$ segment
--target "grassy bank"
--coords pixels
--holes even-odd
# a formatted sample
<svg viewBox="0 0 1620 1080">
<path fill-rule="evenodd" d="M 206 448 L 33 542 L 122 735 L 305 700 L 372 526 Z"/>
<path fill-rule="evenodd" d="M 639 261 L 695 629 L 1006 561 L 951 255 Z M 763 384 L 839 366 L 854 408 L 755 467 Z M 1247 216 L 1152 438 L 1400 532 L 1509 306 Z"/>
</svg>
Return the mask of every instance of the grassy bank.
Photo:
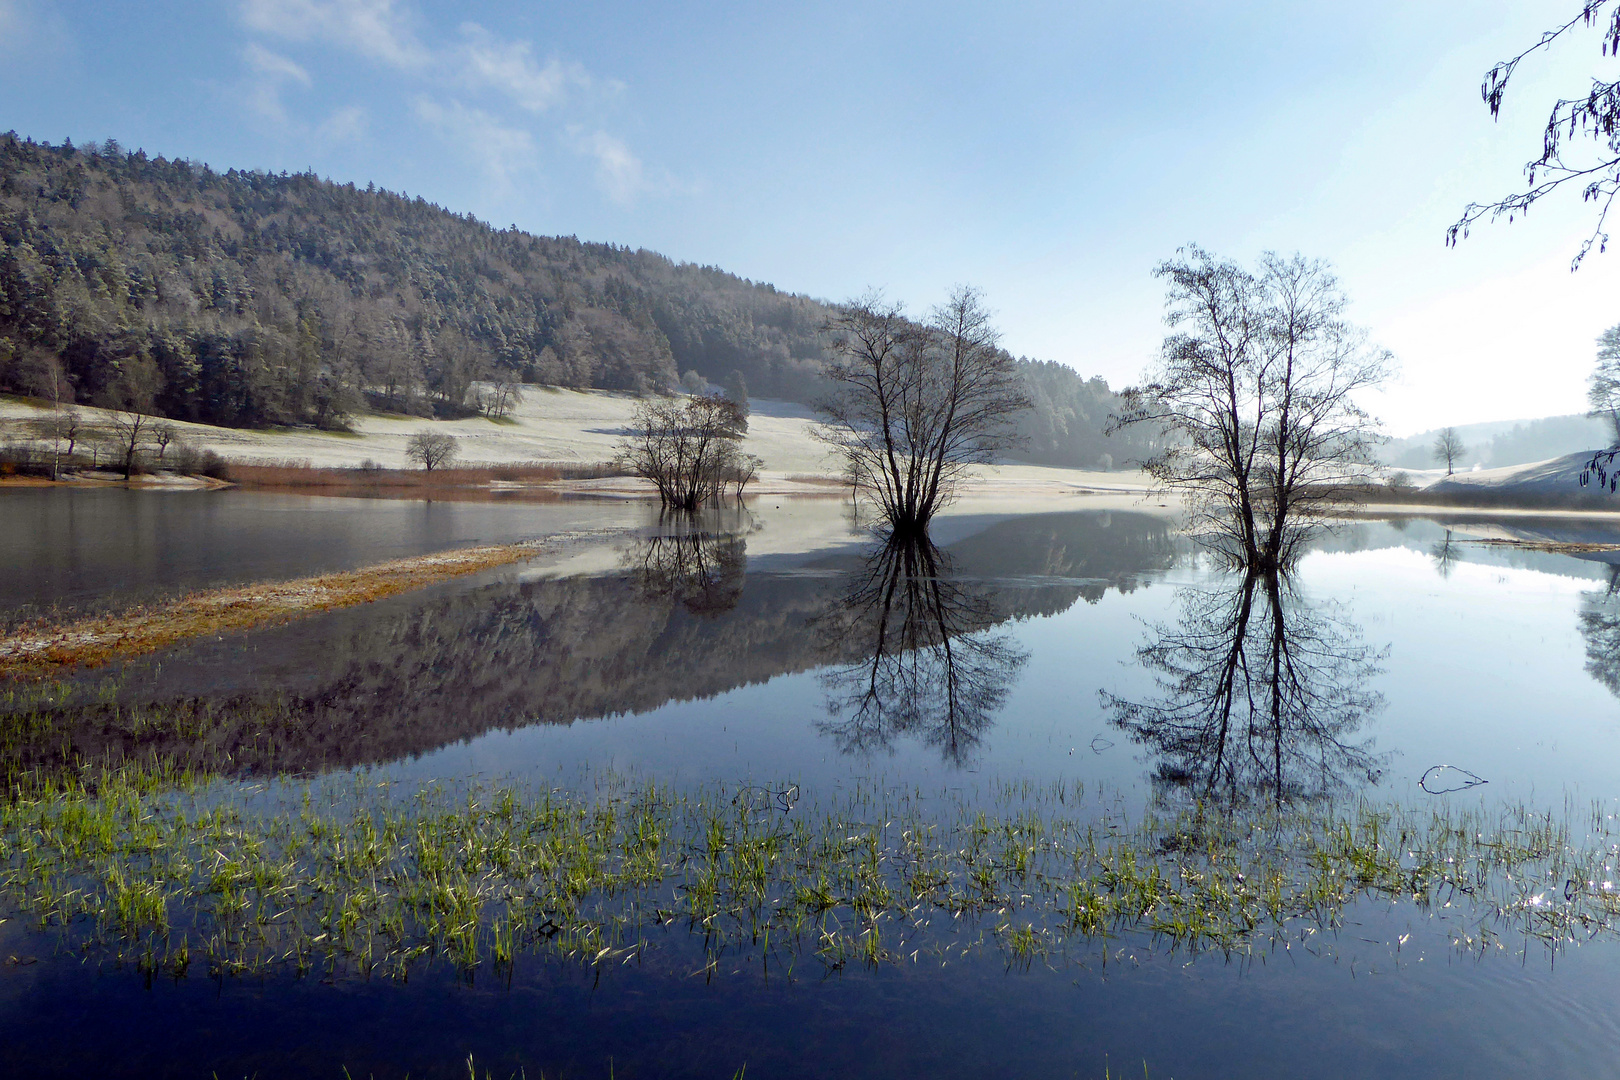
<svg viewBox="0 0 1620 1080">
<path fill-rule="evenodd" d="M 1128 824 L 1078 785 L 996 787 L 987 801 L 861 786 L 829 805 L 795 806 L 796 788 L 708 788 L 686 793 L 601 772 L 573 791 L 500 784 L 396 793 L 361 774 L 273 790 L 224 784 L 178 770 L 127 768 L 16 784 L 0 812 L 0 903 L 74 948 L 172 975 L 266 972 L 404 978 L 417 963 L 447 962 L 465 975 L 505 973 L 524 954 L 595 964 L 648 963 L 704 978 L 743 968 L 768 974 L 836 970 L 847 965 L 947 964 L 965 954 L 992 952 L 1014 966 L 1071 958 L 1107 960 L 1112 946 L 1241 956 L 1324 938 L 1360 902 L 1407 905 L 1451 947 L 1483 955 L 1504 941 L 1558 948 L 1620 929 L 1620 900 L 1611 883 L 1614 837 L 1603 814 L 1578 824 L 1525 810 L 1406 809 L 1362 803 L 1220 813 L 1200 807 Z"/>
</svg>

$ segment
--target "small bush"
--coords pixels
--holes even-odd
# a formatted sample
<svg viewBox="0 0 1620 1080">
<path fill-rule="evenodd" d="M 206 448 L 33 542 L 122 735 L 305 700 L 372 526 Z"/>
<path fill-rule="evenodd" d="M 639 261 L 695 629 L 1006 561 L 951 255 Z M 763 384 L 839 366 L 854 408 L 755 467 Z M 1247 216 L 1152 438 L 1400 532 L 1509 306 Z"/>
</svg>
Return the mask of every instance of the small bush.
<svg viewBox="0 0 1620 1080">
<path fill-rule="evenodd" d="M 229 480 L 229 465 L 216 451 L 182 444 L 171 451 L 170 461 L 175 471 L 184 475 L 203 476 L 224 480 Z"/>
</svg>

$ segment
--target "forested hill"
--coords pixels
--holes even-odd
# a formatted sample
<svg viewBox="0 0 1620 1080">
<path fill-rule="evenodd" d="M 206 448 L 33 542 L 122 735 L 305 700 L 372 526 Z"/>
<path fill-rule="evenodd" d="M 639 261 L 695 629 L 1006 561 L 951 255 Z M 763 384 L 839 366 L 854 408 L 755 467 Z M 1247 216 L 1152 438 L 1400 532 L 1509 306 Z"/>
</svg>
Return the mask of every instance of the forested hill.
<svg viewBox="0 0 1620 1080">
<path fill-rule="evenodd" d="M 473 382 L 496 379 L 644 392 L 705 381 L 801 403 L 814 397 L 824 353 L 825 304 L 709 267 L 678 263 L 652 252 L 496 228 L 421 200 L 303 175 L 229 171 L 122 150 L 117 143 L 54 146 L 0 135 L 0 387 L 49 396 L 54 378 L 60 396 L 223 425 L 339 424 L 364 403 L 427 415 L 462 411 Z M 1025 369 L 1037 408 L 1027 419 L 1025 458 L 1055 464 L 1094 465 L 1104 453 L 1121 463 L 1141 450 L 1101 434 L 1115 397 L 1100 379 L 1085 380 L 1063 365 L 1031 362 Z"/>
</svg>

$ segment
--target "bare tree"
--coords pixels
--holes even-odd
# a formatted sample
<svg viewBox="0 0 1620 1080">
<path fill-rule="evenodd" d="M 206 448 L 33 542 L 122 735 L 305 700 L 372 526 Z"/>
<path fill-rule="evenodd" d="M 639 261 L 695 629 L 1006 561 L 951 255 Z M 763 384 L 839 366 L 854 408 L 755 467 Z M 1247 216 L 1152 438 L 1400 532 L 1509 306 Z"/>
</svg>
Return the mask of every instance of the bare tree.
<svg viewBox="0 0 1620 1080">
<path fill-rule="evenodd" d="M 1143 465 L 1159 484 L 1182 494 L 1200 530 L 1212 535 L 1237 562 L 1258 567 L 1283 566 L 1328 508 L 1369 476 L 1377 423 L 1356 403 L 1355 395 L 1384 381 L 1392 365 L 1389 353 L 1367 346 L 1364 333 L 1341 318 L 1347 301 L 1326 263 L 1267 253 L 1253 272 L 1192 246 L 1155 271 L 1168 282 L 1167 321 L 1173 330 L 1146 385 L 1126 391 L 1123 409 L 1110 420 L 1110 431 L 1136 424 L 1150 424 L 1170 432 L 1165 448 Z"/>
<path fill-rule="evenodd" d="M 453 326 L 445 325 L 434 338 L 429 356 L 428 375 L 430 384 L 445 404 L 454 407 L 464 406 L 474 383 L 486 374 L 489 364 L 487 353 L 482 346 Z"/>
<path fill-rule="evenodd" d="M 1620 80 L 1606 82 L 1595 77 L 1584 96 L 1556 100 L 1544 130 L 1541 156 L 1525 164 L 1527 189 L 1492 203 L 1467 205 L 1461 218 L 1447 230 L 1447 244 L 1454 245 L 1480 217 L 1495 219 L 1525 214 L 1533 204 L 1568 183 L 1580 186 L 1583 200 L 1597 205 L 1597 222 L 1571 262 L 1575 270 L 1595 244 L 1601 252 L 1607 248 L 1606 218 L 1620 189 Z M 1494 65 L 1482 80 L 1481 95 L 1493 118 L 1498 118 L 1506 90 L 1521 61 L 1580 27 L 1589 28 L 1602 22 L 1599 15 L 1613 0 L 1584 0 L 1574 18 L 1542 35 L 1538 41 L 1513 58 Z M 1616 5 L 1600 35 L 1600 53 L 1605 56 L 1620 56 L 1620 4 Z M 1570 158 L 1570 141 L 1580 139 L 1590 152 L 1585 158 Z"/>
<path fill-rule="evenodd" d="M 454 460 L 458 453 L 457 441 L 448 434 L 423 430 L 413 434 L 407 442 L 406 455 L 408 459 L 421 465 L 427 471 L 446 466 Z"/>
<path fill-rule="evenodd" d="M 164 421 L 155 423 L 151 430 L 151 441 L 157 446 L 159 463 L 163 461 L 168 447 L 177 438 L 177 431 L 173 424 Z"/>
<path fill-rule="evenodd" d="M 1591 416 L 1607 419 L 1613 431 L 1611 446 L 1620 446 L 1620 324 L 1603 331 L 1597 340 L 1597 364 L 1588 381 L 1588 400 Z"/>
<path fill-rule="evenodd" d="M 726 484 L 732 483 L 745 421 L 735 403 L 719 393 L 681 399 L 657 399 L 642 401 L 637 407 L 627 435 L 619 445 L 619 459 L 632 473 L 654 483 L 664 507 L 690 512 L 720 497 Z"/>
<path fill-rule="evenodd" d="M 1448 477 L 1453 474 L 1455 462 L 1465 453 L 1465 447 L 1455 428 L 1447 427 L 1440 432 L 1432 449 L 1434 459 L 1446 465 Z"/>
<path fill-rule="evenodd" d="M 153 418 L 141 412 L 112 412 L 109 422 L 109 434 L 116 453 L 120 459 L 124 480 L 129 481 L 138 464 L 140 456 L 146 450 L 151 439 L 154 426 Z"/>
<path fill-rule="evenodd" d="M 742 502 L 742 492 L 760 476 L 760 470 L 765 467 L 765 459 L 756 453 L 738 453 L 737 460 L 732 461 L 731 470 L 727 471 L 726 482 L 730 484 L 737 497 L 737 502 Z"/>
<path fill-rule="evenodd" d="M 991 462 L 995 453 L 1014 444 L 1016 414 L 1031 406 L 1013 358 L 1001 349 L 978 291 L 961 286 L 920 325 L 906 319 L 901 308 L 871 294 L 846 303 L 828 327 L 836 357 L 826 372 L 834 390 L 818 407 L 825 420 L 816 435 L 839 453 L 855 486 L 874 492 L 896 534 L 924 534 L 933 515 L 952 498 L 957 484 L 970 464 Z"/>
<path fill-rule="evenodd" d="M 499 420 L 507 416 L 516 405 L 522 402 L 523 396 L 520 384 L 510 379 L 501 379 L 492 383 L 486 388 L 479 392 L 478 399 L 479 408 L 491 419 Z"/>
<path fill-rule="evenodd" d="M 30 348 L 23 355 L 24 383 L 35 395 L 50 399 L 53 405 L 53 450 L 51 480 L 59 478 L 61 455 L 61 415 L 64 396 L 70 403 L 74 400 L 74 394 L 59 359 L 54 355 L 42 349 Z"/>
<path fill-rule="evenodd" d="M 84 426 L 82 416 L 77 408 L 70 406 L 58 413 L 53 422 L 53 433 L 56 440 L 67 439 L 66 456 L 70 464 L 78 441 L 84 434 Z"/>
</svg>

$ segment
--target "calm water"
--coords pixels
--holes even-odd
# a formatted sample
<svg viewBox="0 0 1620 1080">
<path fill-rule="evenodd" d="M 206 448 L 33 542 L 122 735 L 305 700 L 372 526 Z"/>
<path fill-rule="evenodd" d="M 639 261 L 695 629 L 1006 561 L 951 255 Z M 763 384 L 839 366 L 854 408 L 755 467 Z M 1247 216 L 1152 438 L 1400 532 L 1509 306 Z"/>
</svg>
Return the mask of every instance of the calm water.
<svg viewBox="0 0 1620 1080">
<path fill-rule="evenodd" d="M 715 522 L 702 531 L 660 529 L 638 506 L 355 503 L 236 495 L 207 507 L 164 496 L 29 492 L 0 534 L 10 565 L 0 603 L 17 608 L 328 569 L 431 548 L 609 524 L 640 526 L 590 573 L 519 568 L 281 627 L 198 644 L 84 680 L 129 704 L 191 700 L 278 702 L 304 719 L 266 751 L 247 728 L 176 754 L 240 775 L 352 770 L 411 783 L 509 776 L 563 783 L 606 767 L 678 785 L 795 782 L 811 801 L 863 783 L 978 795 L 1000 780 L 1078 780 L 1115 793 L 1130 812 L 1203 795 L 1527 803 L 1554 808 L 1620 798 L 1620 591 L 1606 562 L 1468 543 L 1478 521 L 1359 522 L 1325 538 L 1276 591 L 1225 572 L 1178 537 L 1169 518 L 1131 511 L 955 517 L 941 524 L 939 553 L 871 553 L 845 529 L 835 547 L 801 551 L 782 516 Z M 1327 947 L 1236 962 L 1128 947 L 1108 962 L 1009 971 L 994 954 L 941 969 L 906 966 L 785 980 L 740 972 L 706 980 L 658 969 L 521 965 L 509 986 L 470 986 L 430 970 L 406 983 L 186 979 L 147 986 L 129 970 L 96 970 L 11 923 L 0 924 L 0 954 L 39 955 L 39 963 L 0 967 L 0 1070 L 31 1075 L 338 1075 L 464 1075 L 469 1051 L 501 1075 L 634 1076 L 748 1076 L 1100 1076 L 1149 1068 L 1153 1077 L 1439 1075 L 1614 1075 L 1620 954 L 1609 944 L 1468 958 L 1412 911 L 1362 904 Z M 1223 663 L 1254 672 L 1273 656 L 1280 649 L 1299 676 L 1275 703 L 1280 726 L 1221 734 L 1203 721 Z M 1527 539 L 1612 539 L 1591 523 L 1520 519 L 1504 526 Z M 1436 764 L 1462 767 L 1489 783 L 1461 794 L 1432 796 L 1418 782 Z M 17 530 L 29 514 L 48 523 L 40 537 Z"/>
</svg>

